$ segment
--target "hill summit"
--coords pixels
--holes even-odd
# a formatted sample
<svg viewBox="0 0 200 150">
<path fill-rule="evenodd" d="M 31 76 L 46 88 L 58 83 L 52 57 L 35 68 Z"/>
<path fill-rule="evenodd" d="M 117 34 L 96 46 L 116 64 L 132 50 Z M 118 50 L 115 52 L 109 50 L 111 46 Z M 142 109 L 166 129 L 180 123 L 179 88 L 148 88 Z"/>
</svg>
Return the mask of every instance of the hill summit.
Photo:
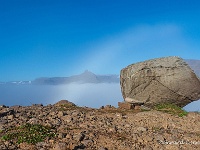
<svg viewBox="0 0 200 150">
<path fill-rule="evenodd" d="M 74 75 L 69 77 L 58 77 L 42 78 L 38 78 L 33 81 L 32 80 L 32 84 L 44 84 L 55 85 L 62 84 L 79 83 L 119 83 L 119 76 L 117 75 L 97 75 L 88 70 L 85 70 L 84 72 L 78 75 Z"/>
</svg>

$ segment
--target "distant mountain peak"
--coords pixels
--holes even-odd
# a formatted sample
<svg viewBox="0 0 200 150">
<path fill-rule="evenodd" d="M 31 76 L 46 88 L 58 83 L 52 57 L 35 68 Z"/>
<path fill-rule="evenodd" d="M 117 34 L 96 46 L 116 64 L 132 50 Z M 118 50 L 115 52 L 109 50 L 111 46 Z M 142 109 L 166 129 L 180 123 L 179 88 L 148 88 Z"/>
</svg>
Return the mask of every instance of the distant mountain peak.
<svg viewBox="0 0 200 150">
<path fill-rule="evenodd" d="M 90 72 L 92 71 L 86 70 L 81 74 L 93 74 L 94 76 L 94 73 Z"/>
<path fill-rule="evenodd" d="M 74 75 L 69 77 L 61 77 L 45 78 L 39 78 L 34 80 L 33 83 L 34 84 L 52 84 L 56 85 L 61 84 L 80 83 L 119 83 L 119 80 L 118 75 L 97 75 L 92 72 L 88 70 L 85 70 L 84 72 L 78 75 Z"/>
</svg>

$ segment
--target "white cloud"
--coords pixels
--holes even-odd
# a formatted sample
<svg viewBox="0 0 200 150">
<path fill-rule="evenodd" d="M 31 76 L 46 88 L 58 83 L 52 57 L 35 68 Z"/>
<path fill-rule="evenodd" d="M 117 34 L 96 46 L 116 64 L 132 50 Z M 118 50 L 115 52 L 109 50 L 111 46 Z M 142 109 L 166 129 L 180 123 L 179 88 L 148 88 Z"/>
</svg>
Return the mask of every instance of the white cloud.
<svg viewBox="0 0 200 150">
<path fill-rule="evenodd" d="M 157 25 L 142 25 L 128 29 L 120 33 L 106 37 L 101 40 L 95 42 L 85 48 L 89 53 L 86 53 L 84 58 L 85 61 L 79 66 L 79 70 L 86 69 L 96 72 L 102 72 L 102 73 L 111 71 L 110 73 L 118 71 L 119 72 L 122 67 L 135 62 L 153 58 L 157 57 L 172 56 L 180 56 L 187 59 L 190 55 L 195 56 L 198 52 L 194 47 L 192 48 L 191 44 L 184 35 L 181 27 L 174 24 L 159 24 Z"/>
</svg>

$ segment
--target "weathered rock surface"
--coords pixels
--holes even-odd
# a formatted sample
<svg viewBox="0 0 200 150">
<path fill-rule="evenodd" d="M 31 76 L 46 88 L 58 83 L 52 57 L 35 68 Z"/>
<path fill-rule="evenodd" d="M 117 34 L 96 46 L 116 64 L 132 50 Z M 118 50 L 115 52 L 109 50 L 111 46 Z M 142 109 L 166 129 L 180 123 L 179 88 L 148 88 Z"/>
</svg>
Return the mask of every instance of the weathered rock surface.
<svg viewBox="0 0 200 150">
<path fill-rule="evenodd" d="M 7 141 L 0 139 L 0 150 L 75 150 L 135 150 L 154 150 L 169 149 L 198 150 L 200 143 L 200 113 L 190 113 L 186 116 L 180 117 L 153 110 L 144 112 L 131 110 L 127 111 L 112 107 L 107 107 L 100 109 L 96 109 L 84 107 L 68 107 L 68 105 L 49 105 L 45 106 L 39 105 L 25 106 L 4 107 L 0 109 L 0 112 L 10 112 L 0 116 L 0 124 L 1 128 L 0 137 L 12 131 L 13 127 L 18 127 L 27 123 L 28 122 L 35 123 L 51 127 L 53 132 L 54 132 L 58 135 L 54 138 L 47 138 L 45 141 L 30 145 L 26 143 L 17 144 L 15 140 Z M 9 119 L 7 118 L 12 114 L 14 116 Z M 59 102 L 63 104 L 63 101 Z"/>
<path fill-rule="evenodd" d="M 56 106 L 67 106 L 69 107 L 73 106 L 77 106 L 75 104 L 67 100 L 61 100 L 54 104 Z"/>
<path fill-rule="evenodd" d="M 164 58 L 154 59 L 130 65 L 125 68 L 121 70 L 120 79 L 122 94 L 124 99 L 129 98 L 135 99 L 139 101 L 144 102 L 146 106 L 153 106 L 159 103 L 170 103 L 175 104 L 182 107 L 196 100 L 200 99 L 200 81 L 192 70 L 184 61 L 184 60 L 178 57 L 166 57 Z"/>
</svg>

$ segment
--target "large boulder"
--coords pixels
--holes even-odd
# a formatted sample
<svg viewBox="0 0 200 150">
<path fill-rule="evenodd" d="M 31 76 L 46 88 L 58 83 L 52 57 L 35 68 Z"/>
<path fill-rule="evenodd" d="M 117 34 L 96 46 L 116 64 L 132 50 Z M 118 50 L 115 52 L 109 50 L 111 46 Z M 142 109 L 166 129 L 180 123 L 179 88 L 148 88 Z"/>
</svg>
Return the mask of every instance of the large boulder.
<svg viewBox="0 0 200 150">
<path fill-rule="evenodd" d="M 168 103 L 175 104 L 181 107 L 185 106 L 193 101 L 200 99 L 200 82 L 199 80 L 193 71 L 184 61 L 184 60 L 178 57 L 165 57 L 163 58 L 154 59 L 130 65 L 125 68 L 121 70 L 120 77 L 120 81 L 122 94 L 125 101 L 131 99 L 141 101 L 144 105 L 152 107 L 153 106 L 160 103 Z"/>
</svg>

